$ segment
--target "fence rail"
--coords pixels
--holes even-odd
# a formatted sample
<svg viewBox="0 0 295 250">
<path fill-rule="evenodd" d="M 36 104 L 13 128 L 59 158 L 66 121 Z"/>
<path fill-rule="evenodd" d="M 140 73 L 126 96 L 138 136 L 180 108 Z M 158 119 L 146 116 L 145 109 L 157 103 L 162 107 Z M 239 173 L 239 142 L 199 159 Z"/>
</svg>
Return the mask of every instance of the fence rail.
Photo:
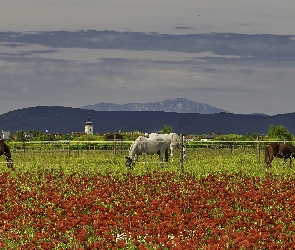
<svg viewBox="0 0 295 250">
<path fill-rule="evenodd" d="M 26 155 L 26 152 L 46 153 L 50 152 L 59 151 L 63 152 L 69 156 L 73 153 L 73 155 L 80 154 L 80 151 L 113 150 L 114 159 L 117 155 L 125 153 L 130 147 L 133 141 L 126 141 L 116 140 L 114 141 L 26 141 L 22 142 L 6 141 L 12 152 L 22 152 Z M 260 155 L 265 146 L 271 142 L 285 143 L 287 141 L 278 141 L 251 140 L 247 141 L 182 141 L 186 144 L 186 149 L 199 149 L 218 150 L 229 149 L 233 154 L 239 149 L 250 149 L 257 153 L 258 160 L 260 160 Z M 180 149 L 179 158 L 180 163 L 180 167 L 183 171 L 184 157 L 184 152 Z M 294 144 L 295 144 L 295 141 L 289 141 Z"/>
<path fill-rule="evenodd" d="M 16 151 L 39 150 L 39 151 L 46 150 L 70 151 L 75 150 L 114 150 L 116 153 L 116 150 L 128 150 L 133 142 L 133 141 L 112 140 L 108 141 L 76 141 L 65 140 L 61 141 L 26 141 L 22 142 L 6 141 L 12 151 Z M 267 141 L 263 140 L 241 141 L 217 141 L 184 141 L 186 148 L 211 148 L 215 149 L 224 148 L 229 148 L 234 151 L 237 148 L 251 148 L 259 150 L 264 149 L 267 144 L 274 142 L 284 143 L 287 141 Z M 290 142 L 295 144 L 295 141 L 290 141 Z"/>
</svg>

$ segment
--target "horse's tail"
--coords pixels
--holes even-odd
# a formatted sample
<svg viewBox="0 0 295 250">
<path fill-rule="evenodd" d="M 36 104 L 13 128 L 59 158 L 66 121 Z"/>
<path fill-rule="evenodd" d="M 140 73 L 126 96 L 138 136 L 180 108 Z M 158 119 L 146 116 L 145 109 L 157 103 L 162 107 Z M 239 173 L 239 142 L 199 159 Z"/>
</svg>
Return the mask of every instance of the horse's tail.
<svg viewBox="0 0 295 250">
<path fill-rule="evenodd" d="M 270 161 L 270 146 L 268 145 L 267 144 L 265 148 L 265 152 L 264 163 L 265 167 L 269 167 L 271 162 Z"/>
<path fill-rule="evenodd" d="M 295 148 L 293 144 L 291 142 L 290 144 L 290 148 L 291 154 L 290 158 L 291 157 L 295 158 Z"/>
</svg>

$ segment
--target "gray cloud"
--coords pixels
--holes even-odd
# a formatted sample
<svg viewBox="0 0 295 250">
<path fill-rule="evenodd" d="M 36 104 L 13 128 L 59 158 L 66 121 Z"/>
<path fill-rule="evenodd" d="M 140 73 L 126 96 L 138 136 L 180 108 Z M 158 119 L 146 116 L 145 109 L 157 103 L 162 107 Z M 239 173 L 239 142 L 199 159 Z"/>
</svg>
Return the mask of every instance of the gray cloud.
<svg viewBox="0 0 295 250">
<path fill-rule="evenodd" d="M 120 31 L 130 31 L 153 32 L 172 34 L 203 33 L 217 32 L 253 34 L 294 34 L 293 24 L 295 20 L 293 11 L 295 6 L 294 0 L 286 0 L 282 3 L 275 0 L 261 1 L 250 0 L 244 1 L 229 0 L 225 1 L 216 0 L 204 1 L 195 0 L 187 2 L 166 0 L 159 1 L 153 0 L 146 1 L 128 0 L 121 1 L 113 0 L 86 0 L 82 2 L 77 0 L 65 0 L 61 1 L 53 0 L 49 2 L 36 0 L 27 0 L 23 2 L 11 0 L 2 0 L 0 11 L 0 30 L 29 31 L 52 30 L 85 30 L 90 29 L 107 30 L 112 29 Z"/>
<path fill-rule="evenodd" d="M 228 33 L 191 34 L 183 35 L 171 35 L 154 33 L 81 30 L 72 32 L 66 31 L 22 32 L 0 32 L 0 113 L 27 106 L 46 105 L 57 105 L 78 107 L 101 102 L 112 102 L 120 104 L 135 102 L 153 102 L 171 98 L 185 98 L 198 102 L 204 103 L 236 113 L 265 113 L 270 114 L 294 112 L 293 108 L 295 104 L 293 100 L 294 86 L 295 41 L 294 36 L 284 35 L 251 35 Z"/>
</svg>

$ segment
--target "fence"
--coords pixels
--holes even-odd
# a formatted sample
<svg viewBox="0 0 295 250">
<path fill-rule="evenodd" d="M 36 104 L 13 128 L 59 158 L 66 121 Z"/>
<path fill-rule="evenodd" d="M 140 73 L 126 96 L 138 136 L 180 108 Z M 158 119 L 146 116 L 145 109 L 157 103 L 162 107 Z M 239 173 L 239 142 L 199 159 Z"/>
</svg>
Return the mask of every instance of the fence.
<svg viewBox="0 0 295 250">
<path fill-rule="evenodd" d="M 114 150 L 114 156 L 116 156 L 117 152 L 121 152 L 129 149 L 133 141 L 112 140 L 108 141 L 81 141 L 31 141 L 17 142 L 9 141 L 7 142 L 12 152 L 13 151 L 22 151 L 24 152 L 33 150 L 42 152 L 43 151 L 53 150 L 60 151 L 67 151 L 70 156 L 72 150 L 78 153 L 82 150 Z M 183 141 L 187 148 L 208 148 L 216 150 L 226 148 L 230 149 L 233 154 L 237 148 L 252 149 L 256 149 L 257 151 L 258 159 L 260 156 L 260 151 L 265 148 L 267 144 L 274 141 L 255 140 L 251 141 Z M 280 143 L 284 143 L 286 141 L 275 141 Z"/>
<path fill-rule="evenodd" d="M 82 150 L 114 150 L 114 155 L 117 150 L 128 150 L 133 141 L 25 141 L 23 142 L 8 142 L 11 151 L 22 151 L 26 154 L 26 151 L 50 151 L 48 150 L 57 151 L 67 151 L 70 156 L 72 150 L 79 153 Z"/>
<path fill-rule="evenodd" d="M 74 150 L 80 149 L 83 150 L 112 150 L 115 148 L 127 150 L 134 141 L 111 140 L 107 141 L 82 141 L 64 140 L 62 141 L 28 141 L 20 142 L 10 141 L 6 141 L 9 146 L 12 150 L 69 150 L 67 149 Z M 263 140 L 243 141 L 188 141 L 188 140 L 183 142 L 185 143 L 187 148 L 232 148 L 239 147 L 252 148 L 255 147 L 256 149 L 258 144 L 263 149 L 267 143 L 274 142 L 284 143 L 287 141 L 267 141 Z M 295 144 L 295 141 L 289 141 Z"/>
<path fill-rule="evenodd" d="M 126 154 L 131 145 L 133 141 L 112 140 L 108 141 L 76 141 L 27 141 L 21 142 L 7 141 L 8 146 L 9 146 L 12 153 L 15 152 L 23 153 L 25 155 L 26 153 L 35 152 L 39 154 L 46 153 L 54 153 L 54 151 L 59 151 L 64 153 L 68 156 L 75 155 L 79 155 L 81 151 L 89 151 L 102 150 L 113 151 L 114 160 L 115 158 L 116 160 L 117 154 Z M 186 146 L 182 149 L 189 149 L 188 156 L 195 151 L 192 149 L 202 149 L 218 151 L 228 150 L 232 153 L 240 152 L 240 150 L 252 150 L 257 153 L 258 162 L 260 159 L 261 150 L 263 150 L 267 144 L 274 141 L 255 140 L 251 141 L 184 141 L 182 136 L 182 144 Z M 187 152 L 180 150 L 179 153 L 179 159 L 180 169 L 184 172 L 184 166 L 185 158 L 184 153 L 187 154 Z M 275 141 L 281 143 L 285 143 L 285 141 Z M 294 144 L 293 140 L 290 142 Z"/>
</svg>

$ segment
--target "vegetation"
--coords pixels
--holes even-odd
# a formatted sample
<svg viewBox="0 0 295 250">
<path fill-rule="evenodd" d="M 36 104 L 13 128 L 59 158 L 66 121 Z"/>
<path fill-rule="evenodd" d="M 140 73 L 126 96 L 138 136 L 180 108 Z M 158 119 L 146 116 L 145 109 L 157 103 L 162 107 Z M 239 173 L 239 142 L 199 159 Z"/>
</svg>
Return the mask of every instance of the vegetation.
<svg viewBox="0 0 295 250">
<path fill-rule="evenodd" d="M 80 135 L 74 134 L 67 134 L 63 135 L 57 134 L 43 134 L 38 130 L 31 130 L 27 132 L 21 130 L 16 132 L 11 132 L 10 139 L 17 141 L 60 141 L 68 140 L 85 141 L 108 141 L 116 139 L 116 140 L 129 141 L 133 141 L 140 135 L 144 135 L 144 133 L 138 131 L 134 132 L 108 132 L 102 135 L 98 134 L 90 135 L 84 134 Z M 224 135 L 219 135 L 214 139 L 217 141 L 254 141 L 258 139 L 261 140 L 277 140 L 281 141 L 283 140 L 292 141 L 294 138 L 292 134 L 282 125 L 274 126 L 276 125 L 270 125 L 269 129 L 266 132 L 266 136 L 260 135 L 257 133 L 248 133 L 245 135 L 230 134 Z M 173 128 L 169 126 L 164 125 L 160 131 L 165 134 L 173 132 Z M 195 141 L 199 141 L 202 135 L 195 135 Z M 28 137 L 29 134 L 33 136 Z"/>
<path fill-rule="evenodd" d="M 136 139 L 139 135 L 143 135 L 143 133 L 137 131 L 137 132 L 128 133 L 126 132 L 111 133 L 109 132 L 102 135 L 96 134 L 93 135 L 89 134 L 63 134 L 65 135 L 57 134 L 51 134 L 47 133 L 43 134 L 39 132 L 39 130 L 35 131 L 31 130 L 27 132 L 26 132 L 22 130 L 15 132 L 16 133 L 11 132 L 9 138 L 11 140 L 20 142 L 27 141 L 63 141 L 67 140 L 72 141 L 105 141 L 114 140 L 115 137 L 117 139 L 115 140 L 120 140 L 131 141 Z"/>
<path fill-rule="evenodd" d="M 288 141 L 292 140 L 293 136 L 284 126 L 280 125 L 276 126 L 272 125 L 270 125 L 270 127 L 267 133 L 268 137 L 272 139 L 279 140 L 288 140 Z"/>
<path fill-rule="evenodd" d="M 116 134 L 68 136 L 58 139 L 69 140 L 68 144 L 58 141 L 49 143 L 47 138 L 36 131 L 35 137 L 26 142 L 25 132 L 19 131 L 16 136 L 22 139 L 20 143 L 9 141 L 14 161 L 14 170 L 8 169 L 4 160 L 0 165 L 0 249 L 7 249 L 171 249 L 291 249 L 295 240 L 295 208 L 295 171 L 284 165 L 282 159 L 274 159 L 272 168 L 264 168 L 262 151 L 257 151 L 256 147 L 248 142 L 238 147 L 225 143 L 229 139 L 235 141 L 241 140 L 253 141 L 258 135 L 239 136 L 235 135 L 219 136 L 220 144 L 210 144 L 206 147 L 187 147 L 188 157 L 181 168 L 177 153 L 172 161 L 160 165 L 155 157 L 144 160 L 141 156 L 133 171 L 125 167 L 125 158 L 129 145 L 126 140 L 133 141 L 141 132 Z M 281 140 L 292 139 L 283 127 L 270 126 L 267 139 Z M 114 143 L 107 142 L 115 137 L 124 141 L 114 150 Z M 43 138 L 42 142 L 35 142 L 37 138 Z M 169 127 L 163 127 L 162 131 L 168 131 Z"/>
<path fill-rule="evenodd" d="M 107 174 L 111 173 L 114 174 L 124 175 L 129 172 L 125 165 L 125 157 L 128 153 L 128 146 L 124 148 L 118 147 L 116 151 L 113 150 L 113 144 L 106 150 L 95 150 L 85 147 L 75 148 L 73 147 L 69 154 L 67 147 L 55 148 L 44 143 L 44 148 L 36 150 L 34 147 L 24 150 L 20 148 L 12 148 L 12 154 L 16 172 L 38 172 L 39 170 L 58 171 L 62 168 L 66 175 L 75 172 L 92 175 L 96 173 Z M 259 156 L 255 147 L 250 148 L 244 147 L 238 147 L 233 150 L 230 148 L 221 148 L 211 147 L 209 148 L 188 148 L 187 153 L 188 157 L 185 162 L 184 167 L 184 172 L 188 173 L 198 178 L 212 174 L 218 174 L 223 173 L 236 174 L 242 172 L 249 176 L 258 176 L 263 179 L 266 173 L 263 164 L 263 149 L 261 149 Z M 140 156 L 139 162 L 136 166 L 133 172 L 137 175 L 145 174 L 155 170 L 179 173 L 180 169 L 179 162 L 179 156 L 176 152 L 172 162 L 170 158 L 169 163 L 164 163 L 164 167 L 160 167 L 156 155 L 151 159 L 147 158 L 145 164 L 142 156 Z M 282 167 L 283 160 L 274 158 L 274 168 L 268 170 L 277 175 L 284 176 L 293 176 L 294 172 L 290 169 Z M 3 156 L 0 172 L 6 172 L 7 168 L 5 162 L 5 157 Z"/>
<path fill-rule="evenodd" d="M 70 157 L 66 151 L 12 151 L 15 167 L 14 171 L 9 170 L 3 162 L 0 168 L 0 186 L 1 190 L 0 215 L 0 249 L 161 249 L 203 249 L 207 248 L 240 249 L 290 249 L 294 243 L 295 209 L 294 210 L 295 185 L 294 170 L 284 165 L 282 159 L 275 159 L 272 169 L 265 169 L 255 150 L 238 148 L 233 153 L 229 148 L 188 149 L 188 158 L 181 171 L 177 154 L 173 161 L 160 166 L 156 158 L 148 159 L 143 163 L 142 156 L 132 172 L 124 166 L 126 150 L 116 152 L 99 150 L 72 151 Z"/>
<path fill-rule="evenodd" d="M 168 134 L 173 132 L 173 128 L 169 126 L 165 125 L 164 125 L 161 130 L 162 134 Z"/>
</svg>

